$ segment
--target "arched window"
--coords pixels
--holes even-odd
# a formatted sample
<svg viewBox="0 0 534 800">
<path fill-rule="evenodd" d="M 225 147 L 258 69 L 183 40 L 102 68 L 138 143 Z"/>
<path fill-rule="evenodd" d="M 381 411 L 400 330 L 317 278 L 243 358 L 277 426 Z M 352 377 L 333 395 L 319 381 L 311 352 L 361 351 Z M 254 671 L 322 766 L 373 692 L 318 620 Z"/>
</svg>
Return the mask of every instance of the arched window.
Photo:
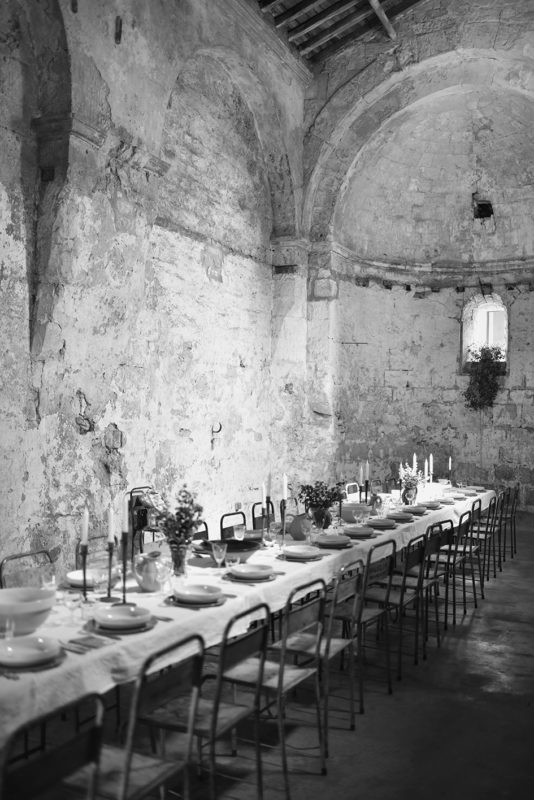
<svg viewBox="0 0 534 800">
<path fill-rule="evenodd" d="M 470 299 L 464 308 L 462 316 L 462 360 L 465 369 L 473 359 L 473 352 L 483 346 L 500 347 L 503 353 L 503 367 L 506 363 L 508 350 L 508 316 L 506 307 L 500 297 L 496 294 L 477 294 Z"/>
</svg>

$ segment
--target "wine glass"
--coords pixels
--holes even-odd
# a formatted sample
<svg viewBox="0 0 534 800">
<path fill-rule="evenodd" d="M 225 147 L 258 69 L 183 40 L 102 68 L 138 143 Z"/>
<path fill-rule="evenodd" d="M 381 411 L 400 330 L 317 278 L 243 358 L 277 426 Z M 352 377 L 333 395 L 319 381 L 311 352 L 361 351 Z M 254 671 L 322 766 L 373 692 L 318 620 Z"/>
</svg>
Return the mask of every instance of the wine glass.
<svg viewBox="0 0 534 800">
<path fill-rule="evenodd" d="M 240 557 L 238 553 L 228 553 L 227 551 L 225 558 L 225 563 L 227 568 L 231 570 L 232 567 L 237 566 L 240 562 Z"/>
<path fill-rule="evenodd" d="M 82 593 L 80 592 L 72 591 L 67 593 L 64 600 L 64 604 L 69 612 L 70 618 L 70 622 L 73 623 L 75 622 L 75 613 L 76 609 L 80 609 L 82 605 L 83 601 Z"/>
<path fill-rule="evenodd" d="M 305 516 L 301 522 L 301 529 L 305 537 L 307 543 L 309 544 L 311 543 L 311 539 L 312 521 L 309 517 Z"/>
<path fill-rule="evenodd" d="M 212 541 L 212 553 L 213 557 L 217 564 L 217 566 L 220 570 L 222 568 L 222 564 L 224 560 L 226 555 L 227 547 L 228 546 L 226 542 L 218 542 Z"/>
</svg>

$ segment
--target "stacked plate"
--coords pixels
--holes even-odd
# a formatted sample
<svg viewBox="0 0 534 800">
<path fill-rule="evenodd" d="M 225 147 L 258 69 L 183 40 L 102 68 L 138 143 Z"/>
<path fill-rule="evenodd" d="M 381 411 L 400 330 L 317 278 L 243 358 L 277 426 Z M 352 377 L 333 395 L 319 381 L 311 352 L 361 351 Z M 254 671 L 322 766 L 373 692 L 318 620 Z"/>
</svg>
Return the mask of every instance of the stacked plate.
<svg viewBox="0 0 534 800">
<path fill-rule="evenodd" d="M 449 497 L 442 497 L 440 501 L 441 505 L 454 505 L 454 499 Z"/>
<path fill-rule="evenodd" d="M 337 549 L 345 548 L 351 545 L 351 541 L 349 537 L 345 535 L 331 534 L 319 534 L 316 539 L 317 546 L 322 548 Z"/>
<path fill-rule="evenodd" d="M 395 521 L 401 523 L 406 523 L 413 522 L 414 517 L 411 513 L 403 512 L 392 512 L 387 514 L 387 518 Z"/>
<path fill-rule="evenodd" d="M 440 501 L 429 501 L 425 502 L 420 503 L 430 510 L 435 510 L 440 509 L 441 505 Z"/>
<path fill-rule="evenodd" d="M 61 648 L 58 642 L 52 639 L 46 637 L 30 636 L 19 636 L 8 640 L 0 640 L 0 665 L 4 667 L 21 668 L 47 664 L 54 661 L 61 653 Z"/>
<path fill-rule="evenodd" d="M 220 603 L 222 596 L 222 592 L 219 587 L 209 584 L 183 584 L 185 585 L 173 587 L 173 599 L 180 604 L 191 605 L 195 606 L 200 605 L 215 605 Z"/>
<path fill-rule="evenodd" d="M 376 518 L 370 518 L 368 521 L 368 526 L 378 530 L 391 530 L 396 528 L 396 523 L 393 519 L 383 518 L 378 517 Z"/>
<path fill-rule="evenodd" d="M 267 564 L 250 564 L 239 564 L 234 566 L 229 569 L 229 573 L 232 578 L 236 580 L 249 581 L 253 582 L 271 580 L 275 577 L 272 566 Z"/>
<path fill-rule="evenodd" d="M 364 539 L 373 537 L 375 533 L 373 529 L 367 526 L 357 525 L 346 526 L 344 528 L 345 534 L 351 539 Z"/>
<path fill-rule="evenodd" d="M 411 513 L 412 515 L 421 516 L 425 514 L 427 510 L 427 508 L 423 505 L 415 505 L 413 506 L 407 506 L 406 509 L 406 513 Z"/>
<path fill-rule="evenodd" d="M 83 569 L 72 571 L 67 573 L 66 577 L 67 581 L 72 588 L 83 588 Z M 91 569 L 86 569 L 86 588 L 90 589 L 94 588 L 94 574 Z"/>
<path fill-rule="evenodd" d="M 292 545 L 284 548 L 283 553 L 286 559 L 300 561 L 315 560 L 320 556 L 316 548 L 309 545 Z"/>
</svg>

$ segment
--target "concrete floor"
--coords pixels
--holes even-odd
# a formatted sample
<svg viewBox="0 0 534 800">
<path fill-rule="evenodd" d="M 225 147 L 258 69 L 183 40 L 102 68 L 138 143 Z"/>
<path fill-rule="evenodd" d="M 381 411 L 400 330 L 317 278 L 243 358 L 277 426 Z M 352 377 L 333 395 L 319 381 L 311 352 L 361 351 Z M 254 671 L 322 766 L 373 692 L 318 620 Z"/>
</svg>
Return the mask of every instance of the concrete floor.
<svg viewBox="0 0 534 800">
<path fill-rule="evenodd" d="M 302 693 L 288 708 L 292 800 L 311 800 L 336 797 L 381 800 L 502 800 L 506 798 L 524 800 L 534 795 L 534 516 L 518 514 L 518 552 L 516 558 L 507 560 L 500 574 L 486 585 L 486 597 L 475 609 L 471 604 L 465 617 L 460 613 L 456 627 L 450 625 L 439 650 L 431 639 L 427 659 L 415 666 L 407 653 L 401 682 L 394 681 L 392 696 L 387 694 L 379 653 L 371 656 L 366 673 L 366 711 L 356 717 L 356 731 L 347 730 L 347 694 L 344 674 L 333 673 L 332 710 L 328 775 L 320 776 L 313 712 Z M 247 744 L 240 745 L 238 759 L 226 758 L 224 742 L 217 762 L 228 774 L 218 778 L 218 795 L 225 800 L 244 800 L 255 796 L 254 771 Z M 281 800 L 284 796 L 274 723 L 263 726 L 265 800 Z M 207 781 L 194 781 L 192 800 L 207 798 Z"/>
</svg>

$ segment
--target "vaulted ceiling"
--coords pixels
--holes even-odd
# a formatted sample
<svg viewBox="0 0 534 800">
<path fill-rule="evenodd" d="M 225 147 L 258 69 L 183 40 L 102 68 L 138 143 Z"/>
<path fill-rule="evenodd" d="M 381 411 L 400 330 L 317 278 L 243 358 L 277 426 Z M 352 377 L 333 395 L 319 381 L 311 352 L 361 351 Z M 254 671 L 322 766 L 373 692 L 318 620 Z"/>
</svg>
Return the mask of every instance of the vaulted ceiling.
<svg viewBox="0 0 534 800">
<path fill-rule="evenodd" d="M 311 62 L 320 61 L 360 38 L 388 37 L 392 40 L 396 40 L 395 21 L 398 16 L 408 9 L 422 2 L 422 0 L 258 0 L 258 6 L 267 18 L 271 19 L 275 27 L 285 40 L 298 51 L 301 56 Z"/>
</svg>

